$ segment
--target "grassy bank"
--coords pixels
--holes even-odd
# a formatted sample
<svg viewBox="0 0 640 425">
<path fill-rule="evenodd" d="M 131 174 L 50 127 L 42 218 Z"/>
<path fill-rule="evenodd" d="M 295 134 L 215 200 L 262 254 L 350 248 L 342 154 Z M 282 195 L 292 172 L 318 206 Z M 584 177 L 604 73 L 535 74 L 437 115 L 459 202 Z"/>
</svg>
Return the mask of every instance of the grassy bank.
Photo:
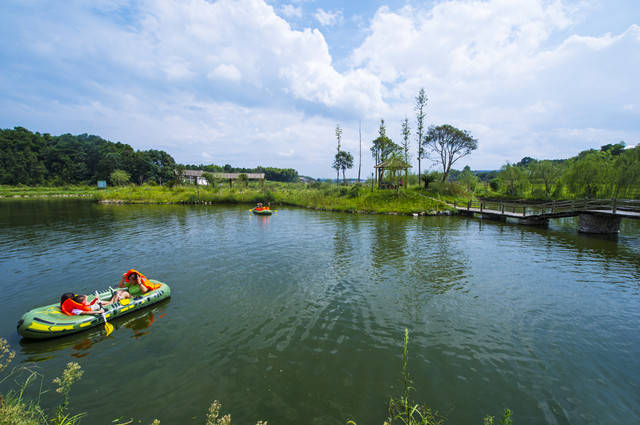
<svg viewBox="0 0 640 425">
<path fill-rule="evenodd" d="M 301 184 L 283 184 L 269 183 L 263 188 L 256 186 L 228 188 L 215 188 L 188 186 L 165 187 L 155 186 L 131 186 L 103 191 L 96 194 L 96 198 L 102 202 L 153 203 L 169 203 L 244 204 L 254 205 L 259 202 L 270 202 L 272 206 L 285 205 L 324 210 L 360 213 L 396 213 L 400 214 L 421 213 L 435 213 L 448 210 L 445 201 L 416 189 L 406 191 L 374 190 L 362 185 L 345 186 L 323 185 L 312 187 Z"/>
<path fill-rule="evenodd" d="M 50 187 L 46 186 L 12 186 L 0 185 L 0 199 L 10 198 L 11 199 L 36 199 L 59 198 L 85 198 L 94 199 L 98 191 L 96 187 L 83 185 L 75 186 L 54 186 Z"/>
<path fill-rule="evenodd" d="M 373 189 L 366 185 L 338 186 L 326 183 L 308 185 L 301 183 L 287 183 L 267 182 L 264 187 L 254 182 L 246 187 L 236 185 L 235 187 L 223 186 L 214 188 L 205 186 L 179 185 L 173 187 L 152 185 L 113 187 L 101 190 L 88 186 L 37 187 L 7 186 L 0 186 L 0 199 L 23 199 L 27 200 L 68 198 L 87 199 L 108 203 L 199 204 L 241 204 L 254 205 L 259 202 L 269 203 L 273 206 L 284 205 L 331 211 L 340 211 L 356 213 L 386 213 L 409 214 L 416 213 L 435 214 L 450 210 L 446 203 L 455 200 L 466 202 L 466 197 L 424 191 L 417 187 L 398 191 Z"/>
</svg>

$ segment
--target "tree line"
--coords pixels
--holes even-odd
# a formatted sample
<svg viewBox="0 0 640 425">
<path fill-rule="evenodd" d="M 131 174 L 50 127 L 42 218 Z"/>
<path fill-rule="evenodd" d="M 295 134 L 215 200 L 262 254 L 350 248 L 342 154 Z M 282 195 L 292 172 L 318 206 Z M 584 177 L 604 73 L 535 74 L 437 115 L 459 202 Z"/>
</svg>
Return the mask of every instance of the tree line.
<svg viewBox="0 0 640 425">
<path fill-rule="evenodd" d="M 56 137 L 46 133 L 31 132 L 21 126 L 13 129 L 0 129 L 0 185 L 16 185 L 20 184 L 29 186 L 75 184 L 94 184 L 99 180 L 104 180 L 117 185 L 132 182 L 139 184 L 147 183 L 162 184 L 177 182 L 177 171 L 196 168 L 195 166 L 177 164 L 171 155 L 161 150 L 134 150 L 130 145 L 106 140 L 98 136 L 83 134 L 78 135 L 64 134 Z M 228 164 L 222 167 L 213 165 L 197 167 L 207 171 L 218 172 L 265 173 L 266 180 L 285 181 L 298 181 L 298 174 L 296 170 L 267 167 L 258 167 L 254 169 L 241 169 L 232 167 Z"/>
<path fill-rule="evenodd" d="M 456 180 L 472 191 L 497 194 L 515 198 L 559 199 L 568 198 L 640 198 L 640 145 L 628 149 L 623 141 L 619 143 L 602 145 L 600 149 L 591 149 L 583 151 L 574 157 L 568 159 L 546 160 L 538 160 L 528 156 L 513 164 L 508 163 L 499 170 L 494 171 L 472 172 L 467 168 L 457 173 Z M 484 189 L 478 183 L 484 183 Z"/>
</svg>

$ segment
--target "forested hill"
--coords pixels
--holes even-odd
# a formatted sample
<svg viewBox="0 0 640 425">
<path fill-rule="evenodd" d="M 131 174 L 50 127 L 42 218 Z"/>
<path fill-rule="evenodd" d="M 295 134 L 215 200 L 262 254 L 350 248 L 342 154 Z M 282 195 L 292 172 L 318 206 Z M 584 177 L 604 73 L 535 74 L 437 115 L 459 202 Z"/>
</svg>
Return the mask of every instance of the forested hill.
<svg viewBox="0 0 640 425">
<path fill-rule="evenodd" d="M 36 133 L 21 127 L 10 129 L 0 129 L 0 185 L 16 185 L 21 184 L 30 186 L 72 184 L 95 184 L 97 180 L 106 180 L 113 184 L 117 174 L 120 182 L 131 181 L 138 184 L 154 182 L 158 184 L 163 184 L 175 179 L 175 171 L 183 169 L 201 169 L 214 172 L 252 172 L 265 173 L 267 180 L 284 181 L 298 181 L 298 172 L 293 169 L 281 169 L 269 167 L 258 167 L 254 169 L 239 169 L 226 165 L 222 167 L 214 165 L 198 166 L 176 164 L 172 156 L 163 151 L 157 150 L 135 151 L 130 145 L 106 140 L 98 136 L 85 134 L 77 135 L 66 134 L 58 136 Z"/>
<path fill-rule="evenodd" d="M 128 144 L 110 142 L 98 136 L 84 134 L 76 135 L 66 134 L 54 137 L 48 134 L 34 133 L 22 127 L 17 127 L 13 130 L 7 129 L 0 130 L 0 184 L 12 185 L 21 184 L 34 186 L 43 185 L 94 183 L 98 180 L 109 180 L 110 174 L 116 170 L 123 170 L 130 175 L 132 181 L 139 183 L 147 181 L 154 181 L 161 184 L 174 177 L 175 161 L 167 152 L 155 150 L 136 151 Z"/>
</svg>

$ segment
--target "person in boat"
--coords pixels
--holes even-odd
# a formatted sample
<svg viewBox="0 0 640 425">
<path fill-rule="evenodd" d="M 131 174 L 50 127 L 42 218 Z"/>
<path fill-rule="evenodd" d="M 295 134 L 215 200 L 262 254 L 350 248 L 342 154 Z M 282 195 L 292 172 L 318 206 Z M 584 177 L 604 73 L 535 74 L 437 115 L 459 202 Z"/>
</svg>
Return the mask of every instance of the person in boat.
<svg viewBox="0 0 640 425">
<path fill-rule="evenodd" d="M 60 308 L 63 313 L 67 315 L 82 315 L 89 314 L 96 315 L 104 313 L 103 305 L 108 305 L 113 303 L 113 300 L 99 302 L 98 298 L 93 298 L 95 299 L 88 303 L 88 296 L 79 294 L 69 293 L 64 293 L 61 297 Z"/>
<path fill-rule="evenodd" d="M 261 211 L 268 210 L 271 208 L 268 206 L 265 207 L 262 203 L 258 203 L 255 209 L 255 211 Z"/>
<path fill-rule="evenodd" d="M 118 285 L 119 290 L 116 294 L 119 299 L 130 298 L 133 296 L 138 296 L 154 290 L 160 287 L 160 284 L 154 283 L 150 281 L 140 272 L 134 269 L 131 269 L 124 273 Z"/>
</svg>

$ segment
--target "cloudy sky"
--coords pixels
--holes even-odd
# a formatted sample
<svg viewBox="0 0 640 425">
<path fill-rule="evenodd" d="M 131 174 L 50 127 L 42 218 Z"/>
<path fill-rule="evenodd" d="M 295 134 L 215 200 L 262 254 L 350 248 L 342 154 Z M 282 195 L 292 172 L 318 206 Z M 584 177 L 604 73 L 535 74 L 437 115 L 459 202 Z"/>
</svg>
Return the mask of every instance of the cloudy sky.
<svg viewBox="0 0 640 425">
<path fill-rule="evenodd" d="M 479 150 L 457 165 L 490 170 L 528 156 L 539 158 L 569 157 L 584 149 L 622 140 L 630 144 L 640 143 L 640 3 L 636 0 L 442 0 L 438 1 L 228 0 L 1 0 L 0 5 L 0 128 L 22 127 L 52 134 L 91 133 L 141 149 L 164 149 L 182 163 L 211 163 L 250 167 L 258 165 L 296 168 L 300 173 L 317 177 L 334 176 L 330 166 L 335 150 L 335 125 L 344 127 L 343 147 L 358 156 L 358 124 L 362 125 L 363 175 L 371 175 L 370 141 L 375 137 L 380 119 L 384 117 L 389 137 L 400 142 L 400 122 L 406 115 L 415 129 L 415 96 L 422 86 L 428 95 L 427 124 L 448 124 L 470 131 L 479 141 Z M 413 156 L 418 144 L 412 134 Z"/>
</svg>

